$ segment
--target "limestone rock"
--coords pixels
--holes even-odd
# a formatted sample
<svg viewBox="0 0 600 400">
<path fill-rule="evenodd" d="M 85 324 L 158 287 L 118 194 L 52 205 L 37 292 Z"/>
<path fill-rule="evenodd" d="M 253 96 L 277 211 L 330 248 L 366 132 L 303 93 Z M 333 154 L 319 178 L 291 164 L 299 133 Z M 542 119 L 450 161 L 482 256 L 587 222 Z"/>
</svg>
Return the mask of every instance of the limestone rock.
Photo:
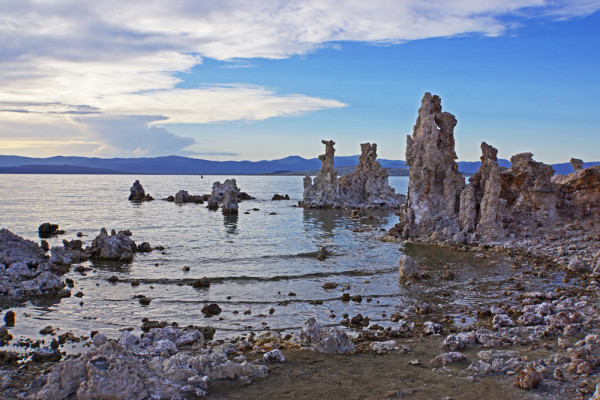
<svg viewBox="0 0 600 400">
<path fill-rule="evenodd" d="M 178 204 L 188 203 L 201 204 L 204 202 L 204 196 L 202 195 L 190 195 L 187 191 L 183 190 L 179 190 L 176 194 L 173 201 Z"/>
<path fill-rule="evenodd" d="M 357 165 L 355 169 L 352 173 L 339 177 L 340 202 L 343 206 L 354 207 L 371 207 L 398 208 L 402 202 L 401 196 L 397 195 L 394 189 L 389 186 L 389 176 L 387 170 L 383 168 L 377 160 L 377 144 L 363 143 L 361 146 L 361 154 Z"/>
<path fill-rule="evenodd" d="M 399 279 L 418 279 L 422 276 L 422 272 L 420 268 L 419 264 L 410 257 L 406 255 L 402 255 L 399 260 Z"/>
<path fill-rule="evenodd" d="M 339 201 L 339 185 L 337 173 L 334 169 L 334 158 L 335 150 L 334 148 L 335 142 L 331 140 L 329 141 L 321 140 L 325 147 L 325 153 L 318 156 L 322 163 L 321 168 L 313 180 L 307 175 L 303 181 L 304 189 L 302 206 L 317 208 L 336 207 L 340 206 Z"/>
<path fill-rule="evenodd" d="M 322 140 L 326 147 L 325 154 L 318 156 L 322 163 L 321 169 L 313 180 L 308 175 L 304 179 L 304 192 L 302 204 L 305 207 L 319 208 L 340 207 L 375 208 L 397 208 L 404 202 L 404 196 L 396 194 L 394 189 L 389 186 L 387 170 L 381 167 L 380 163 L 376 161 L 377 155 L 377 145 L 368 143 L 361 144 L 361 154 L 355 170 L 351 173 L 338 178 L 337 173 L 334 169 L 335 142 Z"/>
<path fill-rule="evenodd" d="M 278 349 L 274 349 L 264 354 L 263 357 L 265 361 L 275 363 L 283 363 L 285 362 L 285 358 L 281 351 Z"/>
<path fill-rule="evenodd" d="M 532 367 L 527 367 L 520 371 L 517 375 L 515 381 L 515 385 L 521 388 L 529 390 L 536 386 L 542 381 L 543 377 L 542 373 L 538 371 Z"/>
<path fill-rule="evenodd" d="M 109 341 L 76 359 L 71 359 L 59 364 L 48 376 L 47 381 L 35 398 L 47 400 L 70 398 L 87 399 L 122 399 L 125 392 L 128 399 L 147 399 L 151 398 L 172 399 L 206 396 L 207 384 L 210 379 L 233 379 L 248 380 L 266 376 L 268 367 L 245 362 L 239 363 L 228 360 L 226 350 L 220 348 L 204 349 L 200 352 L 188 352 L 178 350 L 176 343 L 186 332 L 179 329 L 169 328 L 153 329 L 140 338 L 126 331 L 118 342 Z"/>
<path fill-rule="evenodd" d="M 40 238 L 49 238 L 56 235 L 64 234 L 65 232 L 66 231 L 62 230 L 59 229 L 59 225 L 55 224 L 47 223 L 43 223 L 38 227 L 38 231 Z"/>
<path fill-rule="evenodd" d="M 575 172 L 576 172 L 583 169 L 583 160 L 574 158 L 571 158 L 570 161 L 571 165 L 572 165 Z"/>
<path fill-rule="evenodd" d="M 446 352 L 437 356 L 430 362 L 433 367 L 437 368 L 442 367 L 455 362 L 462 361 L 466 360 L 466 356 L 459 352 Z"/>
<path fill-rule="evenodd" d="M 136 247 L 135 242 L 129 238 L 130 237 L 122 232 L 118 233 L 114 232 L 109 236 L 106 229 L 102 228 L 99 235 L 93 240 L 91 247 L 86 248 L 86 252 L 93 258 L 103 260 L 132 261 Z"/>
<path fill-rule="evenodd" d="M 145 193 L 145 191 L 139 180 L 136 180 L 130 189 L 130 193 L 129 200 L 132 201 L 137 202 L 150 201 L 154 198 L 150 195 Z"/>
<path fill-rule="evenodd" d="M 345 333 L 335 328 L 326 328 L 317 323 L 314 318 L 311 318 L 305 322 L 301 331 L 294 340 L 302 346 L 310 348 L 312 350 L 324 353 L 337 353 L 341 354 L 354 352 L 355 348 L 353 344 Z"/>
<path fill-rule="evenodd" d="M 208 200 L 208 208 L 212 210 L 217 210 L 222 203 L 222 212 L 225 214 L 236 214 L 239 212 L 238 197 L 240 190 L 237 186 L 235 179 L 228 179 L 222 184 L 218 181 L 213 183 L 212 193 Z"/>
<path fill-rule="evenodd" d="M 554 173 L 554 169 L 549 165 L 534 161 L 532 153 L 521 153 L 511 157 L 511 168 L 501 173 L 501 197 L 506 200 L 507 206 L 513 214 L 518 213 L 535 213 L 539 215 L 544 215 L 548 217 L 555 217 L 558 197 L 556 187 L 551 183 L 551 178 Z"/>
<path fill-rule="evenodd" d="M 500 176 L 501 168 L 498 164 L 497 150 L 483 141 L 481 147 L 482 152 L 481 161 L 482 165 L 478 170 L 469 180 L 469 184 L 462 193 L 459 215 L 460 224 L 463 234 L 476 233 L 481 238 L 487 241 L 498 239 L 504 236 L 502 217 L 505 212 L 505 202 L 500 198 L 501 186 Z"/>
<path fill-rule="evenodd" d="M 458 216 L 460 203 L 460 195 L 465 185 L 464 180 L 458 169 L 453 130 L 457 122 L 455 117 L 447 112 L 442 112 L 441 100 L 439 96 L 425 93 L 420 108 L 412 136 L 407 136 L 406 163 L 410 168 L 408 193 L 406 206 L 401 212 L 401 219 L 400 226 L 396 228 L 403 237 L 428 237 L 435 232 L 444 237 L 451 237 L 459 232 Z"/>
<path fill-rule="evenodd" d="M 569 175 L 556 175 L 552 177 L 552 182 L 557 185 L 560 193 L 560 203 L 559 207 L 562 213 L 573 218 L 580 218 L 592 215 L 600 215 L 600 165 L 577 170 Z"/>
</svg>

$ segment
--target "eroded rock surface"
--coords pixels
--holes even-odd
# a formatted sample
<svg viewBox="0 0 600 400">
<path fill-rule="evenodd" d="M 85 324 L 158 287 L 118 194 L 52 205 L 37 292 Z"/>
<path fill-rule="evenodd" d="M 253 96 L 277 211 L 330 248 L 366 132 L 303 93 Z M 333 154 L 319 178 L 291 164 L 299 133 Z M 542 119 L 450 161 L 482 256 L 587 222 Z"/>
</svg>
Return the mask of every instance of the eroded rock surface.
<svg viewBox="0 0 600 400">
<path fill-rule="evenodd" d="M 308 175 L 304 179 L 304 192 L 302 204 L 305 207 L 323 208 L 336 207 L 383 208 L 397 208 L 404 202 L 404 197 L 395 193 L 394 189 L 389 186 L 387 169 L 382 168 L 377 160 L 377 145 L 368 143 L 361 144 L 361 153 L 358 164 L 352 173 L 338 177 L 334 167 L 335 142 L 322 140 L 326 147 L 325 154 L 318 156 L 322 163 L 321 169 L 313 181 Z"/>
<path fill-rule="evenodd" d="M 218 181 L 213 183 L 212 193 L 208 200 L 208 208 L 212 210 L 217 210 L 222 203 L 222 212 L 225 214 L 236 214 L 239 212 L 238 197 L 240 190 L 237 186 L 235 179 L 228 179 L 222 184 Z"/>
<path fill-rule="evenodd" d="M 47 261 L 44 255 L 44 251 L 35 243 L 19 236 L 6 229 L 0 229 L 0 300 L 19 301 L 32 297 L 46 296 L 47 297 L 66 296 L 68 291 L 64 290 L 65 284 L 58 275 L 53 272 L 57 269 L 52 263 Z"/>
<path fill-rule="evenodd" d="M 145 193 L 145 191 L 139 180 L 136 180 L 130 189 L 130 193 L 129 200 L 132 201 L 137 202 L 150 201 L 154 198 L 150 195 Z"/>
<path fill-rule="evenodd" d="M 400 222 L 385 235 L 382 240 L 414 239 L 438 243 L 446 241 L 457 243 L 489 243 L 512 247 L 526 247 L 541 252 L 551 250 L 548 254 L 557 256 L 557 261 L 567 266 L 569 253 L 555 243 L 558 239 L 568 248 L 580 247 L 584 241 L 593 245 L 586 247 L 584 262 L 589 263 L 598 249 L 597 242 L 590 241 L 598 231 L 594 224 L 600 221 L 600 166 L 581 169 L 579 160 L 573 160 L 575 172 L 566 176 L 558 175 L 553 177 L 553 167 L 534 160 L 532 153 L 520 153 L 511 158 L 511 168 L 506 168 L 498 165 L 497 150 L 483 141 L 482 146 L 481 166 L 465 187 L 464 180 L 457 167 L 453 131 L 456 121 L 453 115 L 442 111 L 440 97 L 425 93 L 413 133 L 407 140 L 406 160 L 410 168 L 408 198 L 406 204 L 400 211 Z M 569 235 L 551 228 L 569 226 L 585 219 L 592 230 L 589 235 L 580 235 L 575 244 Z"/>
<path fill-rule="evenodd" d="M 197 350 L 193 352 L 182 350 L 183 346 L 202 345 L 204 336 L 198 331 L 188 331 L 167 327 L 154 329 L 139 337 L 125 330 L 119 341 L 98 341 L 101 345 L 78 358 L 68 360 L 59 364 L 48 376 L 45 384 L 37 394 L 36 399 L 52 400 L 74 397 L 81 399 L 111 399 L 124 398 L 122 394 L 127 393 L 127 399 L 176 399 L 206 395 L 208 381 L 212 379 L 238 379 L 246 381 L 266 376 L 268 370 L 266 366 L 245 362 L 237 363 L 228 359 L 226 349 L 218 348 Z"/>
<path fill-rule="evenodd" d="M 457 159 L 454 147 L 455 143 L 453 130 L 457 122 L 453 114 L 442 111 L 441 100 L 439 96 L 425 93 L 421 103 L 416 123 L 413 130 L 413 135 L 407 137 L 406 164 L 410 167 L 408 195 L 406 205 L 400 216 L 399 234 L 405 237 L 440 235 L 446 237 L 451 237 L 459 232 L 458 218 L 461 193 L 465 185 L 463 177 L 458 170 Z"/>
<path fill-rule="evenodd" d="M 135 242 L 127 235 L 123 232 L 113 232 L 109 236 L 106 229 L 102 228 L 99 235 L 93 240 L 91 247 L 86 248 L 86 252 L 93 258 L 103 260 L 127 261 L 132 261 L 134 254 L 137 250 Z"/>
</svg>

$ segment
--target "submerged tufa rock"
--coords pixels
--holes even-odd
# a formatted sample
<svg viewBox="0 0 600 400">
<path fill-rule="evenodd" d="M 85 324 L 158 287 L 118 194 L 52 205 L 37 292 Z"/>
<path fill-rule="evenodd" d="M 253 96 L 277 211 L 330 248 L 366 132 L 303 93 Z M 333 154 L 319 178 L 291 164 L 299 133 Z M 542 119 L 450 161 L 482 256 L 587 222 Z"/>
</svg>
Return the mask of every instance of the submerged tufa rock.
<svg viewBox="0 0 600 400">
<path fill-rule="evenodd" d="M 239 212 L 238 197 L 240 190 L 237 186 L 235 179 L 228 179 L 222 184 L 218 181 L 213 183 L 212 193 L 208 200 L 208 208 L 212 210 L 217 210 L 222 203 L 222 212 L 225 214 L 236 214 Z"/>
<path fill-rule="evenodd" d="M 321 169 L 313 180 L 308 175 L 304 179 L 304 192 L 302 204 L 305 207 L 321 208 L 338 207 L 371 207 L 398 208 L 405 198 L 396 194 L 394 189 L 389 186 L 387 170 L 381 167 L 380 163 L 376 161 L 377 155 L 377 145 L 368 143 L 361 144 L 361 153 L 358 164 L 353 172 L 338 178 L 334 166 L 335 142 L 322 140 L 322 143 L 326 145 L 326 150 L 325 154 L 318 156 L 322 163 Z"/>
</svg>

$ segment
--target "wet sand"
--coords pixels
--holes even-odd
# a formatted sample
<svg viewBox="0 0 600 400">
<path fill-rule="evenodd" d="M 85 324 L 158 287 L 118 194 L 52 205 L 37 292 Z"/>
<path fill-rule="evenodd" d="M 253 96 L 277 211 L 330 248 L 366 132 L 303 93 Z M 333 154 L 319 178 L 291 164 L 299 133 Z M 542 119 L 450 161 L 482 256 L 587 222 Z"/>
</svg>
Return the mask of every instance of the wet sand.
<svg viewBox="0 0 600 400">
<path fill-rule="evenodd" d="M 269 377 L 257 381 L 250 385 L 234 381 L 210 382 L 208 399 L 363 399 L 462 399 L 466 400 L 491 399 L 528 399 L 540 398 L 533 392 L 528 392 L 513 385 L 514 377 L 498 376 L 486 377 L 473 381 L 462 375 L 461 371 L 469 365 L 470 360 L 476 357 L 475 352 L 467 353 L 469 360 L 449 365 L 445 370 L 433 370 L 429 361 L 440 353 L 443 336 L 436 336 L 401 340 L 397 342 L 411 347 L 410 351 L 405 353 L 398 351 L 383 355 L 364 353 L 349 355 L 325 354 L 300 350 L 283 350 L 287 362 L 280 364 L 268 364 L 272 372 Z M 410 363 L 417 359 L 420 363 L 414 366 Z"/>
</svg>

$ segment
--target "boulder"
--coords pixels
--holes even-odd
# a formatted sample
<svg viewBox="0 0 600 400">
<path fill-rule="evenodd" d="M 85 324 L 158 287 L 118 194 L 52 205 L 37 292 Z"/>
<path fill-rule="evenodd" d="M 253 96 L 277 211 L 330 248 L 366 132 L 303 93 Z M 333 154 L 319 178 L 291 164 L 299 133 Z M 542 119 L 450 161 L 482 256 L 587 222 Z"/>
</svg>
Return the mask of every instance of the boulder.
<svg viewBox="0 0 600 400">
<path fill-rule="evenodd" d="M 102 260 L 111 260 L 128 262 L 133 260 L 133 256 L 136 249 L 136 244 L 130 237 L 122 232 L 117 233 L 113 231 L 109 237 L 106 229 L 102 228 L 99 235 L 93 240 L 91 247 L 86 248 L 86 253 L 90 254 L 91 258 Z"/>
<path fill-rule="evenodd" d="M 271 200 L 274 201 L 286 200 L 290 200 L 290 198 L 288 194 L 282 195 L 278 194 L 274 194 Z"/>
<path fill-rule="evenodd" d="M 421 268 L 420 268 L 419 264 L 410 257 L 406 255 L 402 255 L 399 260 L 399 279 L 403 280 L 412 279 L 417 279 L 421 278 L 422 274 Z"/>
<path fill-rule="evenodd" d="M 145 193 L 145 191 L 139 180 L 136 180 L 130 189 L 130 192 L 129 201 L 137 202 L 150 201 L 154 198 L 150 195 Z"/>
</svg>

